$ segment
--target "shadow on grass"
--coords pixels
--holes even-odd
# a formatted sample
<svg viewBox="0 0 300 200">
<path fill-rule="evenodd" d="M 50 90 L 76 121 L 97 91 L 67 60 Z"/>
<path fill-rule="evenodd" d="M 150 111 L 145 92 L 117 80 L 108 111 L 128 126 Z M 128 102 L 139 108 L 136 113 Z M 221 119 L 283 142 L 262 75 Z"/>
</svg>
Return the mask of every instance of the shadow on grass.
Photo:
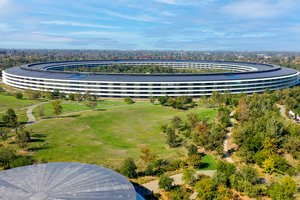
<svg viewBox="0 0 300 200">
<path fill-rule="evenodd" d="M 108 109 L 102 108 L 98 108 L 96 109 L 92 110 L 94 111 L 106 111 Z"/>
<path fill-rule="evenodd" d="M 45 142 L 45 140 L 40 138 L 34 138 L 30 139 L 30 142 L 34 143 L 37 142 Z"/>
<path fill-rule="evenodd" d="M 30 135 L 35 138 L 44 138 L 48 135 L 47 134 L 38 133 Z"/>
<path fill-rule="evenodd" d="M 47 145 L 43 145 L 30 147 L 27 148 L 28 151 L 36 152 L 37 151 L 50 149 L 49 145 L 45 144 Z"/>
<path fill-rule="evenodd" d="M 81 116 L 80 114 L 72 114 L 74 115 L 61 116 L 57 118 L 73 118 Z"/>
<path fill-rule="evenodd" d="M 200 169 L 204 169 L 209 167 L 211 164 L 207 163 L 201 163 L 199 167 Z"/>
</svg>

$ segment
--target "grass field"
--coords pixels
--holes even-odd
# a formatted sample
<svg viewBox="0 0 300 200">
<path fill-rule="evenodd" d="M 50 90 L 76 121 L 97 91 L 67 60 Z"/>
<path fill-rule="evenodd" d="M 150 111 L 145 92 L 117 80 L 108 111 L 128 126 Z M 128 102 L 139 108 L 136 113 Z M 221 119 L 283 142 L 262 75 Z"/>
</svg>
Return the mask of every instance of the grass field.
<svg viewBox="0 0 300 200">
<path fill-rule="evenodd" d="M 31 100 L 24 99 L 20 100 L 15 97 L 15 96 L 8 95 L 4 92 L 0 92 L 0 114 L 3 113 L 9 108 L 15 109 L 15 110 L 27 107 L 36 103 L 35 101 Z"/>
<path fill-rule="evenodd" d="M 85 105 L 85 103 L 76 102 L 72 101 L 62 101 L 62 107 L 63 105 L 62 114 L 66 114 L 72 112 L 87 110 L 90 110 L 90 108 Z M 117 106 L 121 106 L 126 105 L 123 101 L 106 101 L 102 100 L 104 101 L 98 101 L 98 104 L 95 110 L 99 110 Z M 47 103 L 40 106 L 43 107 L 45 116 L 44 117 L 46 118 L 53 117 L 53 109 L 51 103 Z M 38 116 L 38 108 L 37 108 L 35 109 L 34 109 L 33 113 L 36 118 L 40 118 Z"/>
<path fill-rule="evenodd" d="M 165 123 L 175 115 L 185 117 L 188 113 L 195 112 L 202 118 L 207 117 L 212 118 L 216 115 L 216 110 L 208 108 L 195 108 L 188 111 L 182 111 L 158 105 L 142 102 L 131 105 L 126 105 L 122 102 L 112 103 L 107 102 L 102 105 L 98 104 L 99 110 L 95 111 L 89 110 L 77 113 L 73 113 L 62 118 L 55 118 L 46 120 L 33 125 L 29 129 L 33 130 L 36 137 L 36 142 L 30 144 L 29 150 L 35 151 L 34 156 L 40 160 L 53 161 L 73 161 L 114 166 L 118 166 L 123 159 L 129 157 L 138 158 L 140 154 L 140 149 L 143 145 L 147 145 L 157 153 L 160 157 L 169 159 L 180 158 L 187 153 L 184 148 L 179 148 L 171 149 L 166 145 L 164 136 L 160 129 L 161 125 Z M 65 112 L 81 110 L 84 107 L 68 104 L 64 104 Z M 207 167 L 210 169 L 214 167 L 214 162 L 211 156 L 205 156 L 203 162 L 213 163 Z M 50 105 L 45 104 L 45 111 L 50 112 Z"/>
</svg>

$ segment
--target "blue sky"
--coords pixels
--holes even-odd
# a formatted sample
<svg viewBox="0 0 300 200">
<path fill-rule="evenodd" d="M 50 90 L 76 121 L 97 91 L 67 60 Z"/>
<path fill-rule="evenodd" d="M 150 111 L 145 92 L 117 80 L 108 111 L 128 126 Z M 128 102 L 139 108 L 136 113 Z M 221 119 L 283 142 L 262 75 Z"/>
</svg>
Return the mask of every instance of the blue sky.
<svg viewBox="0 0 300 200">
<path fill-rule="evenodd" d="M 136 49 L 167 50 L 234 50 L 251 51 L 255 50 L 288 51 L 300 51 L 300 0 L 295 0 L 0 0 L 0 48 L 39 48 L 72 49 L 109 49 L 132 50 Z"/>
</svg>

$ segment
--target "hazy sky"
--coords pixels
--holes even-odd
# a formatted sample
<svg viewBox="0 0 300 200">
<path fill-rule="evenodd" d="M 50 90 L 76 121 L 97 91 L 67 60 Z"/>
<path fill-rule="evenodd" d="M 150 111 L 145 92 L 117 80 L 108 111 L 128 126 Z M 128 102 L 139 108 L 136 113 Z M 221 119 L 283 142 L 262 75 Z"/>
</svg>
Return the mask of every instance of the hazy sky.
<svg viewBox="0 0 300 200">
<path fill-rule="evenodd" d="M 48 48 L 81 49 L 120 49 L 125 50 L 130 49 L 179 50 L 282 50 L 300 51 L 300 0 L 0 0 L 0 48 Z"/>
</svg>

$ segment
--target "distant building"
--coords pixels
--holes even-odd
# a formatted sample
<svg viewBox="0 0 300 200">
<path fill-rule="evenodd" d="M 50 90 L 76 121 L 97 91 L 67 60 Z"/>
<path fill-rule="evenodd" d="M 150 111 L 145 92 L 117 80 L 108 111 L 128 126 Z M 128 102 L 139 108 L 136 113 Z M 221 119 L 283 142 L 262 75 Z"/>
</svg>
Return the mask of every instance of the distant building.
<svg viewBox="0 0 300 200">
<path fill-rule="evenodd" d="M 163 96 L 183 96 L 183 95 L 195 97 L 210 95 L 215 91 L 222 92 L 228 92 L 233 94 L 244 93 L 248 94 L 253 93 L 276 90 L 290 87 L 298 84 L 298 80 L 299 72 L 293 69 L 282 67 L 276 65 L 256 63 L 240 62 L 208 61 L 171 61 L 149 60 L 121 60 L 103 61 L 83 61 L 61 62 L 50 62 L 22 65 L 24 66 L 10 68 L 3 71 L 3 82 L 8 85 L 21 89 L 29 89 L 43 91 L 51 91 L 58 90 L 63 93 L 89 93 L 98 97 L 121 98 L 127 97 L 144 98 Z M 139 66 L 144 65 L 154 65 L 184 69 L 188 68 L 197 69 L 215 69 L 226 70 L 226 72 L 208 73 L 188 73 L 166 74 L 118 74 L 100 73 L 63 71 L 65 67 L 71 68 L 86 67 L 96 67 L 115 64 L 122 65 Z"/>
<path fill-rule="evenodd" d="M 138 198 L 143 199 L 141 196 L 137 195 L 133 186 L 125 177 L 112 170 L 94 165 L 74 163 L 49 163 L 45 164 L 42 164 L 27 166 L 6 170 L 0 172 L 0 199 L 7 200 L 87 200 L 135 200 Z"/>
</svg>

